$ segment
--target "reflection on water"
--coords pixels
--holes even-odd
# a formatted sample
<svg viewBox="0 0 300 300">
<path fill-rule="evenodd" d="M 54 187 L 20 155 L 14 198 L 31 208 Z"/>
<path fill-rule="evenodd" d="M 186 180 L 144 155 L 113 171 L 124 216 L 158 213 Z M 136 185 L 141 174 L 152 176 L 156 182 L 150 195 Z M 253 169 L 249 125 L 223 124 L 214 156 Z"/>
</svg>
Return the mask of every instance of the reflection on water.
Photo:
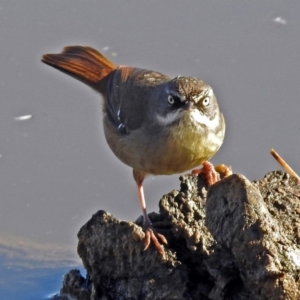
<svg viewBox="0 0 300 300">
<path fill-rule="evenodd" d="M 6 237 L 0 236 L 0 287 L 1 299 L 12 300 L 18 299 L 27 300 L 34 300 L 49 299 L 51 295 L 58 293 L 62 285 L 63 275 L 68 272 L 71 268 L 77 268 L 81 269 L 82 274 L 85 274 L 75 250 L 68 247 L 63 247 L 58 245 L 48 244 L 41 244 L 28 240 L 11 237 Z"/>
</svg>

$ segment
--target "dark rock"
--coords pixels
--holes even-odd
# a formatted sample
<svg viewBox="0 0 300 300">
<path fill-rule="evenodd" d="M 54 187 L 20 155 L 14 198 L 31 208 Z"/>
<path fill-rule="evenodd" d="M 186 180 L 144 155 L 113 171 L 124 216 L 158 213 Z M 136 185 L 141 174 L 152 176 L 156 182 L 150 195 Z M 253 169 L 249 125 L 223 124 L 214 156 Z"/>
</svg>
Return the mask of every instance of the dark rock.
<svg viewBox="0 0 300 300">
<path fill-rule="evenodd" d="M 181 189 L 172 191 L 160 200 L 160 214 L 153 213 L 149 215 L 157 231 L 165 235 L 168 241 L 164 258 L 151 245 L 147 251 L 142 251 L 144 234 L 141 228 L 141 218 L 136 223 L 119 221 L 107 212 L 99 211 L 82 227 L 78 234 L 79 241 L 78 252 L 89 275 L 87 279 L 82 278 L 78 270 L 72 270 L 66 275 L 60 294 L 55 299 L 99 300 L 114 299 L 235 299 L 239 300 L 254 299 L 300 299 L 299 287 L 300 269 L 300 222 L 298 221 L 300 212 L 300 183 L 280 171 L 267 174 L 263 179 L 251 183 L 242 175 L 233 175 L 210 187 L 208 191 L 200 176 L 188 175 L 181 176 Z"/>
<path fill-rule="evenodd" d="M 81 276 L 80 271 L 78 270 L 71 270 L 64 276 L 63 285 L 63 286 L 60 291 L 60 294 L 53 297 L 53 300 L 70 300 L 74 299 L 87 300 L 91 299 L 91 295 L 90 288 L 87 284 L 87 282 L 85 278 Z"/>
<path fill-rule="evenodd" d="M 300 253 L 293 241 L 288 239 L 284 229 L 272 216 L 259 190 L 241 175 L 232 175 L 213 186 L 209 191 L 207 199 L 207 217 L 206 222 L 208 227 L 216 240 L 231 257 L 238 269 L 242 280 L 246 288 L 250 290 L 255 299 L 299 299 L 300 296 L 295 279 L 299 276 L 294 278 L 293 268 L 300 268 Z"/>
<path fill-rule="evenodd" d="M 176 297 L 183 298 L 186 291 L 185 283 L 188 274 L 185 266 L 179 262 L 171 251 L 167 251 L 165 259 L 159 255 L 155 249 L 151 247 L 147 252 L 142 250 L 144 233 L 139 225 L 129 222 L 123 222 L 116 219 L 111 215 L 103 211 L 98 211 L 87 224 L 82 227 L 78 234 L 79 241 L 78 248 L 78 252 L 90 277 L 93 284 L 93 299 L 176 299 Z M 169 285 L 171 281 L 174 285 Z"/>
</svg>

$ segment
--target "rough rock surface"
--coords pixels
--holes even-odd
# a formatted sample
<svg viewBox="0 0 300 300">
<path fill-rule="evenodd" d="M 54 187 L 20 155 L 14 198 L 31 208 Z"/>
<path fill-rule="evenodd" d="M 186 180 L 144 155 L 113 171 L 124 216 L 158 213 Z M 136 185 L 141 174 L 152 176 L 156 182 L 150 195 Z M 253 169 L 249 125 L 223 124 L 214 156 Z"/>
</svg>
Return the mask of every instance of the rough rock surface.
<svg viewBox="0 0 300 300">
<path fill-rule="evenodd" d="M 166 236 L 169 243 L 162 258 L 152 245 L 147 251 L 142 251 L 144 233 L 141 228 L 141 218 L 136 223 L 117 220 L 107 212 L 99 211 L 81 228 L 78 234 L 78 252 L 88 273 L 88 278 L 83 278 L 78 270 L 72 270 L 65 276 L 62 289 L 54 299 L 61 300 L 73 299 L 82 300 L 135 299 L 221 299 L 300 299 L 300 223 L 299 219 L 300 209 L 300 183 L 282 171 L 268 173 L 263 179 L 251 183 L 244 176 L 235 174 L 211 186 L 208 190 L 200 176 L 186 175 L 180 177 L 181 187 L 179 191 L 174 190 L 160 200 L 160 214 L 153 213 L 149 215 L 158 231 Z"/>
</svg>

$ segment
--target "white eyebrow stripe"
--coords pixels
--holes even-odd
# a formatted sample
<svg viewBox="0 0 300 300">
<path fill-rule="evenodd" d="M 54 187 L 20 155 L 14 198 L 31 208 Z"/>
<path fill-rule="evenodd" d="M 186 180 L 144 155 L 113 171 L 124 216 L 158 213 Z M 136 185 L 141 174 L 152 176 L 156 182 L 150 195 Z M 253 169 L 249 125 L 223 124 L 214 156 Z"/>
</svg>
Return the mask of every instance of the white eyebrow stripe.
<svg viewBox="0 0 300 300">
<path fill-rule="evenodd" d="M 211 87 L 208 88 L 208 89 L 201 92 L 200 94 L 192 96 L 192 99 L 197 103 L 200 99 L 206 97 L 204 96 L 209 96 L 209 97 L 213 96 L 213 91 Z"/>
<path fill-rule="evenodd" d="M 196 103 L 200 100 L 203 94 L 203 93 L 200 94 L 192 96 L 192 98 L 195 102 Z"/>
<path fill-rule="evenodd" d="M 213 96 L 214 93 L 212 88 L 210 86 L 208 93 L 207 92 L 208 96 Z"/>
</svg>

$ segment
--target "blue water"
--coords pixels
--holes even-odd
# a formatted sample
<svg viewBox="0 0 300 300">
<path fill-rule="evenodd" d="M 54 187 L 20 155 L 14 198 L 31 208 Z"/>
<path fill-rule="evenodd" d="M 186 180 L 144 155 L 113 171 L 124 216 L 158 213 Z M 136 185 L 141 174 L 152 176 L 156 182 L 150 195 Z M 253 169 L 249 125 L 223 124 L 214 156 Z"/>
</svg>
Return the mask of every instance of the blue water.
<svg viewBox="0 0 300 300">
<path fill-rule="evenodd" d="M 76 266 L 72 265 L 68 266 L 54 268 L 50 267 L 40 267 L 38 263 L 34 266 L 31 265 L 27 267 L 23 266 L 14 266 L 12 261 L 12 266 L 8 266 L 10 263 L 9 259 L 5 256 L 0 256 L 0 298 L 4 300 L 41 300 L 50 299 L 55 294 L 57 294 L 62 286 L 63 276 L 71 269 L 80 269 L 82 275 L 85 276 L 86 274 L 82 266 Z M 24 264 L 26 264 L 26 258 L 24 258 Z"/>
</svg>

